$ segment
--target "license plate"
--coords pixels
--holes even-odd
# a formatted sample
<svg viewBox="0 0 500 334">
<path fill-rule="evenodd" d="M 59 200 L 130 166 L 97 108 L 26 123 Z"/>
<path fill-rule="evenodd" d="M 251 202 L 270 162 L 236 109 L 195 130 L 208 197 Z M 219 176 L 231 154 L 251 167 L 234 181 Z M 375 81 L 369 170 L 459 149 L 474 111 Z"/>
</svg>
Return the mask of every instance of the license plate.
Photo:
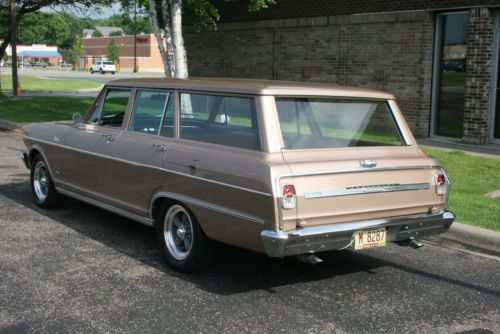
<svg viewBox="0 0 500 334">
<path fill-rule="evenodd" d="M 367 249 L 380 247 L 384 247 L 386 244 L 386 228 L 381 228 L 379 229 L 364 231 L 359 231 L 354 233 L 354 245 L 355 250 Z"/>
</svg>

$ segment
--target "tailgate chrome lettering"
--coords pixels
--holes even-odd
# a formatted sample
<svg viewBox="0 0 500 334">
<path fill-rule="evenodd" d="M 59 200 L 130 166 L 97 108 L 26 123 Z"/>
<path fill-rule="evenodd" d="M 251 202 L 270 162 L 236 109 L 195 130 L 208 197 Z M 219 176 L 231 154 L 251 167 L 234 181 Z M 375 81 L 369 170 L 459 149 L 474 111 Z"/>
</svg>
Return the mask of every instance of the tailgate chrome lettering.
<svg viewBox="0 0 500 334">
<path fill-rule="evenodd" d="M 304 199 L 312 199 L 343 196 L 363 194 L 373 193 L 390 192 L 404 191 L 421 190 L 425 190 L 430 189 L 430 183 L 417 183 L 415 184 L 393 184 L 371 185 L 358 186 L 348 187 L 340 189 L 327 190 L 316 192 L 309 192 L 304 194 Z"/>
</svg>

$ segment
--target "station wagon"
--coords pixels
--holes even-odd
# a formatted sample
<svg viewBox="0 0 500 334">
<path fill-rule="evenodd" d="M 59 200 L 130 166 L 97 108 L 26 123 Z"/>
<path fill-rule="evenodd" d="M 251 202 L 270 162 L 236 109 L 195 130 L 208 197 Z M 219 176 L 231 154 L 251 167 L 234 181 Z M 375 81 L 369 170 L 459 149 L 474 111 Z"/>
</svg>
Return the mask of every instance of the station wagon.
<svg viewBox="0 0 500 334">
<path fill-rule="evenodd" d="M 75 198 L 155 228 L 160 249 L 168 265 L 182 271 L 191 271 L 206 267 L 213 261 L 216 241 L 280 258 L 294 255 L 312 263 L 320 261 L 321 252 L 345 249 L 360 250 L 385 246 L 390 241 L 420 248 L 419 237 L 447 232 L 455 217 L 446 208 L 451 183 L 439 162 L 426 156 L 418 146 L 400 111 L 393 95 L 379 91 L 325 84 L 253 80 L 193 79 L 127 79 L 107 83 L 85 116 L 75 115 L 73 122 L 38 123 L 25 126 L 23 139 L 27 149 L 23 156 L 26 166 L 31 169 L 31 187 L 35 203 L 44 209 L 59 206 L 64 195 Z"/>
</svg>

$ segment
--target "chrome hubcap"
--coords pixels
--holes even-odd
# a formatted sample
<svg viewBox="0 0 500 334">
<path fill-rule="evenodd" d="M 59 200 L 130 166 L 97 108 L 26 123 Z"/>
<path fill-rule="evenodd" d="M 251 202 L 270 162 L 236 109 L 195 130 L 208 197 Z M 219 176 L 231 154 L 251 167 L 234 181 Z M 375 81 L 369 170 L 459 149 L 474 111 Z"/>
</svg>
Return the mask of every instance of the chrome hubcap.
<svg viewBox="0 0 500 334">
<path fill-rule="evenodd" d="M 192 233 L 193 227 L 191 219 L 187 211 L 181 205 L 174 205 L 169 208 L 165 217 L 164 232 L 164 237 L 166 245 L 171 255 L 178 260 L 184 260 L 189 254 L 192 247 Z"/>
<path fill-rule="evenodd" d="M 34 185 L 35 194 L 39 201 L 43 201 L 46 199 L 49 189 L 49 175 L 47 167 L 43 161 L 38 161 L 36 165 L 35 164 L 33 187 Z"/>
</svg>

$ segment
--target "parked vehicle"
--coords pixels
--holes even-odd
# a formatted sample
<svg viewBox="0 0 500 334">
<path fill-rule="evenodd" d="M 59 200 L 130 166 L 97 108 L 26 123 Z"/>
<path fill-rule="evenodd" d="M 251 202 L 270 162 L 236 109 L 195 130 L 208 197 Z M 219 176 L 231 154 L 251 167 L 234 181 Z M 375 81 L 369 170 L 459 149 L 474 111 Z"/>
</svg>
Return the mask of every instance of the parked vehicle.
<svg viewBox="0 0 500 334">
<path fill-rule="evenodd" d="M 110 74 L 115 74 L 116 70 L 116 67 L 114 63 L 110 61 L 98 61 L 92 65 L 90 69 L 90 73 L 93 74 L 94 72 L 98 72 L 102 74 L 104 74 L 107 72 L 112 73 Z"/>
<path fill-rule="evenodd" d="M 40 123 L 26 126 L 23 139 L 27 149 L 23 156 L 26 166 L 31 169 L 31 185 L 34 201 L 39 207 L 50 208 L 59 205 L 63 195 L 78 199 L 156 228 L 160 249 L 168 264 L 180 270 L 192 271 L 209 265 L 214 256 L 213 240 L 280 257 L 300 255 L 309 262 L 318 261 L 317 253 L 348 248 L 358 250 L 385 246 L 388 241 L 420 247 L 417 238 L 447 232 L 455 216 L 445 208 L 451 185 L 439 162 L 426 156 L 419 148 L 392 95 L 378 91 L 330 85 L 269 81 L 200 79 L 128 79 L 109 82 L 85 116 L 75 115 L 73 122 Z"/>
</svg>

